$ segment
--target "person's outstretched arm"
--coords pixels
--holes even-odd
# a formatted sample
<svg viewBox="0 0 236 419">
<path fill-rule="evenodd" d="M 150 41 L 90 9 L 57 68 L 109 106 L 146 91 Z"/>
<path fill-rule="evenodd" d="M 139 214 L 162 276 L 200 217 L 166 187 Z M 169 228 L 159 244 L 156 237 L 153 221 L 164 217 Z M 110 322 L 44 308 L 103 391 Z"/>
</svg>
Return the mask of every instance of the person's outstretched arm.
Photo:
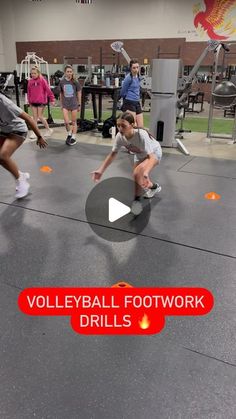
<svg viewBox="0 0 236 419">
<path fill-rule="evenodd" d="M 108 166 L 112 163 L 115 158 L 118 152 L 112 151 L 105 159 L 101 165 L 98 169 L 92 172 L 91 171 L 92 177 L 92 179 L 96 182 L 97 182 L 101 179 L 102 175 Z"/>
</svg>

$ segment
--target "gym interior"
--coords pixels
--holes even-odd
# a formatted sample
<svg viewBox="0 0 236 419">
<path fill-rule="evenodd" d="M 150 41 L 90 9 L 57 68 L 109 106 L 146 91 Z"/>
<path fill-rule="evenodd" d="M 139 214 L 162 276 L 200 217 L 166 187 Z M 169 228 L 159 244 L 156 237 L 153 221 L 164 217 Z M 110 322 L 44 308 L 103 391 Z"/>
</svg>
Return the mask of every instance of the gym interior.
<svg viewBox="0 0 236 419">
<path fill-rule="evenodd" d="M 53 131 L 45 150 L 39 149 L 30 135 L 14 155 L 17 165 L 30 173 L 30 193 L 20 201 L 14 198 L 14 178 L 0 166 L 0 254 L 1 260 L 0 283 L 0 310 L 1 368 L 0 419 L 232 419 L 236 417 L 236 311 L 235 307 L 236 285 L 236 167 L 236 126 L 235 122 L 236 92 L 236 5 L 227 1 L 224 9 L 217 0 L 210 9 L 207 1 L 186 0 L 111 2 L 104 0 L 77 1 L 73 0 L 2 0 L 0 19 L 0 74 L 1 86 L 14 103 L 31 115 L 24 89 L 30 67 L 38 62 L 56 98 L 55 105 L 44 110 Z M 78 332 L 69 313 L 58 310 L 53 316 L 50 311 L 35 313 L 25 310 L 19 299 L 23 292 L 32 288 L 36 294 L 44 289 L 70 289 L 70 293 L 97 288 L 118 294 L 150 291 L 161 292 L 174 289 L 208 292 L 212 299 L 211 307 L 205 313 L 187 312 L 167 312 L 161 330 L 151 333 L 113 330 L 108 323 L 102 333 L 99 329 L 102 323 L 95 323 L 95 330 Z M 104 120 L 121 114 L 119 92 L 128 69 L 129 58 L 137 58 L 142 70 L 141 93 L 145 128 L 151 131 L 161 144 L 163 154 L 160 164 L 153 169 L 152 178 L 161 185 L 161 192 L 145 202 L 142 213 L 136 216 L 131 212 L 121 217 L 118 224 L 108 221 L 110 197 L 130 208 L 133 155 L 122 149 L 99 183 L 95 185 L 91 176 L 110 151 L 115 140 L 112 127 L 107 136 L 103 135 Z M 66 64 L 71 64 L 82 88 L 82 99 L 76 145 L 70 148 L 65 142 L 66 133 L 57 88 Z M 214 25 L 213 15 L 221 19 L 221 26 Z M 153 323 L 163 314 L 157 310 Z M 45 129 L 39 124 L 42 135 Z"/>
</svg>

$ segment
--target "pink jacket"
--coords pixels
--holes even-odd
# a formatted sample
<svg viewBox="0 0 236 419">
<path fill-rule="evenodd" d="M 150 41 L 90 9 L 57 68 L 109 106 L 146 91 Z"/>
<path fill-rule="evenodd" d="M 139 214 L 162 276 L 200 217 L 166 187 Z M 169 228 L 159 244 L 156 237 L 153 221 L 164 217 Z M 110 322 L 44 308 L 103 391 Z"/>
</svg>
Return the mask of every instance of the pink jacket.
<svg viewBox="0 0 236 419">
<path fill-rule="evenodd" d="M 49 98 L 50 102 L 54 102 L 55 99 L 53 94 L 47 82 L 44 78 L 45 77 L 41 76 L 35 79 L 31 78 L 28 82 L 27 89 L 28 100 L 29 104 L 36 103 L 47 104 Z"/>
</svg>

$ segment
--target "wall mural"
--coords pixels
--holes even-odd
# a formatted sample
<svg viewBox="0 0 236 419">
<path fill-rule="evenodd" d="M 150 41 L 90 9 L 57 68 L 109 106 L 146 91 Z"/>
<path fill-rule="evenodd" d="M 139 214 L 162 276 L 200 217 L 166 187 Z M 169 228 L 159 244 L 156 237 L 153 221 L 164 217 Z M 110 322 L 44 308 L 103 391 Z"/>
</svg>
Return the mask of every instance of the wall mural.
<svg viewBox="0 0 236 419">
<path fill-rule="evenodd" d="M 226 40 L 231 38 L 235 38 L 236 32 L 236 0 L 204 0 L 197 3 L 193 6 L 194 19 L 194 25 L 197 31 L 201 37 L 207 36 L 211 39 L 218 40 Z"/>
</svg>

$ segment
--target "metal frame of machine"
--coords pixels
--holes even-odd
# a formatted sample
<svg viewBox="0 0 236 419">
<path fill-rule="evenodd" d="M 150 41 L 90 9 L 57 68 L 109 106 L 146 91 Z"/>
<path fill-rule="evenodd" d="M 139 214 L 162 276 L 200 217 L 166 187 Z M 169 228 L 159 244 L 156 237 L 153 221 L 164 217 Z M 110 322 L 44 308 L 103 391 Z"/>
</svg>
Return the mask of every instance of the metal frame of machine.
<svg viewBox="0 0 236 419">
<path fill-rule="evenodd" d="M 215 56 L 215 70 L 212 82 L 212 89 L 207 136 L 209 138 L 215 137 L 211 134 L 212 119 L 213 115 L 213 97 L 215 85 L 219 53 L 222 48 L 228 50 L 226 45 L 214 40 L 209 40 L 207 46 L 202 53 L 196 62 L 188 76 L 180 75 L 181 60 L 177 59 L 154 59 L 152 62 L 152 77 L 144 76 L 141 82 L 141 86 L 151 91 L 151 107 L 150 130 L 157 137 L 161 134 L 163 138 L 157 138 L 164 147 L 179 147 L 184 154 L 189 155 L 189 152 L 180 140 L 176 135 L 176 117 L 183 115 L 183 109 L 187 104 L 188 96 L 195 81 L 197 72 L 202 62 L 209 52 L 214 52 Z M 121 41 L 117 41 L 111 44 L 112 49 L 124 56 L 129 64 L 130 58 L 125 50 Z M 235 121 L 232 138 L 235 143 L 236 131 L 236 116 Z M 157 132 L 158 122 L 162 122 L 162 128 Z M 167 86 L 169 82 L 171 87 Z"/>
</svg>

